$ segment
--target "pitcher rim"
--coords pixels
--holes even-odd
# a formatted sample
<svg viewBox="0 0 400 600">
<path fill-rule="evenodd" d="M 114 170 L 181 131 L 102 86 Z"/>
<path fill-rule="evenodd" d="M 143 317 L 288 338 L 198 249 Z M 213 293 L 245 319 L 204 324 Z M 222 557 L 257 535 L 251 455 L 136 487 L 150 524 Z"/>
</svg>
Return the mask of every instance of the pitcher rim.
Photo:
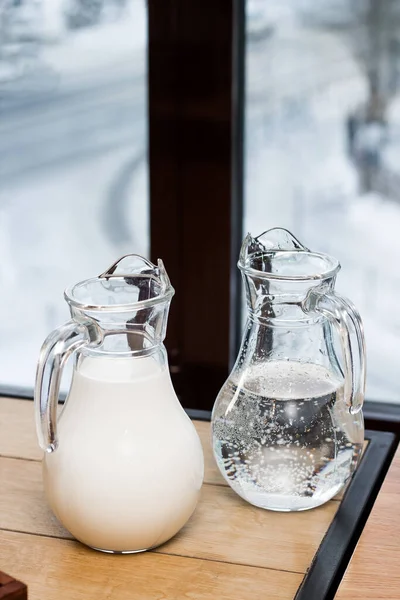
<svg viewBox="0 0 400 600">
<path fill-rule="evenodd" d="M 240 258 L 237 265 L 241 272 L 271 280 L 288 281 L 311 281 L 328 279 L 333 277 L 338 273 L 341 268 L 339 260 L 327 254 L 318 252 L 298 250 L 283 250 L 279 251 L 273 250 L 269 250 L 252 253 L 245 258 L 247 262 L 252 256 L 259 255 L 275 256 L 280 255 L 298 255 L 300 254 L 318 258 L 324 260 L 330 268 L 318 273 L 307 275 L 284 275 L 277 273 L 272 273 L 264 271 L 261 271 L 243 263 Z"/>
<path fill-rule="evenodd" d="M 156 305 L 170 301 L 175 293 L 175 290 L 170 283 L 166 289 L 159 295 L 155 297 L 128 303 L 107 305 L 108 304 L 96 304 L 86 303 L 75 298 L 73 294 L 75 289 L 84 284 L 92 283 L 102 281 L 97 277 L 92 277 L 69 286 L 64 291 L 64 297 L 68 304 L 76 308 L 87 311 L 119 312 L 128 312 L 134 310 Z M 113 277 L 113 279 L 119 279 L 123 280 L 127 277 Z"/>
</svg>

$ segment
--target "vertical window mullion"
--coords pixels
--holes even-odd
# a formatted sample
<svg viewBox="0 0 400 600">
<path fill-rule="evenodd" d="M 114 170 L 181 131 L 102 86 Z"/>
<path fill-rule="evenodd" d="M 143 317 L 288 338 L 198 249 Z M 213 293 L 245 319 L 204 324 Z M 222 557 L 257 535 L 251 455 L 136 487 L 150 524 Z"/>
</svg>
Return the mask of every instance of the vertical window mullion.
<svg viewBox="0 0 400 600">
<path fill-rule="evenodd" d="M 238 118 L 244 106 L 237 86 L 243 85 L 242 75 L 237 75 L 238 66 L 244 59 L 233 51 L 238 43 L 241 24 L 237 20 L 243 11 L 242 1 L 212 0 L 149 0 L 149 136 L 151 227 L 151 258 L 162 257 L 176 289 L 166 341 L 175 385 L 184 405 L 196 408 L 210 408 L 219 389 L 227 375 L 237 339 L 239 296 L 231 278 L 233 266 L 236 262 L 241 231 L 242 175 L 236 170 L 244 152 L 234 154 L 234 142 L 241 144 L 243 139 Z"/>
</svg>

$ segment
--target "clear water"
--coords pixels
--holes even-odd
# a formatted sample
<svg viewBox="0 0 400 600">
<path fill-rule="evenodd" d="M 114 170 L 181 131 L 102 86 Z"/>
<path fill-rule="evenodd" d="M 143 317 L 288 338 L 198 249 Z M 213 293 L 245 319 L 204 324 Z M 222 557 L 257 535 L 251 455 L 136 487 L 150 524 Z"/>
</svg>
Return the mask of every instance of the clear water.
<svg viewBox="0 0 400 600">
<path fill-rule="evenodd" d="M 213 450 L 220 470 L 232 488 L 243 498 L 256 506 L 281 511 L 306 510 L 322 504 L 331 498 L 347 483 L 359 460 L 363 442 L 363 421 L 362 414 L 351 415 L 343 399 L 343 383 L 330 374 L 326 369 L 317 365 L 278 361 L 272 361 L 245 373 L 241 381 L 228 380 L 218 396 L 213 413 Z"/>
</svg>

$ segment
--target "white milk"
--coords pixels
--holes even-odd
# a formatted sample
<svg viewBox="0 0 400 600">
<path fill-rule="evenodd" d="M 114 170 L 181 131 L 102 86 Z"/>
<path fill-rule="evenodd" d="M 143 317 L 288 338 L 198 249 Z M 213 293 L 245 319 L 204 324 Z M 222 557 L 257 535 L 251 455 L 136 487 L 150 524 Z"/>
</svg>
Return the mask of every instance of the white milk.
<svg viewBox="0 0 400 600">
<path fill-rule="evenodd" d="M 44 475 L 46 492 L 49 503 L 59 520 L 77 539 L 92 547 L 104 550 L 124 552 L 144 550 L 162 544 L 180 530 L 194 511 L 203 479 L 203 455 L 200 441 L 192 423 L 183 410 L 174 392 L 167 367 L 161 367 L 153 357 L 134 358 L 85 357 L 75 372 L 68 399 L 58 423 L 59 448 L 44 458 Z"/>
</svg>

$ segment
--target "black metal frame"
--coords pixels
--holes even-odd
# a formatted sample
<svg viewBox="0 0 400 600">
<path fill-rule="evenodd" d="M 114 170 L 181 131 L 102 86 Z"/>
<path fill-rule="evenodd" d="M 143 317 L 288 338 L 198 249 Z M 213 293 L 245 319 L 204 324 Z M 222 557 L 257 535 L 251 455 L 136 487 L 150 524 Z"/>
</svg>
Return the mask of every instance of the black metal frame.
<svg viewBox="0 0 400 600">
<path fill-rule="evenodd" d="M 369 429 L 394 432 L 399 440 L 400 437 L 400 403 L 398 404 L 384 402 L 370 401 L 366 401 L 363 410 L 365 421 Z"/>
<path fill-rule="evenodd" d="M 245 118 L 246 42 L 246 31 L 245 0 L 233 0 L 233 8 L 234 14 L 233 23 L 234 29 L 233 33 L 232 64 L 233 71 L 232 106 L 233 121 L 232 126 L 232 176 L 231 221 L 231 264 L 230 325 L 229 368 L 233 367 L 240 347 L 242 335 L 242 283 L 238 270 L 237 263 L 243 238 L 244 196 Z"/>
<path fill-rule="evenodd" d="M 332 600 L 335 595 L 370 512 L 386 474 L 397 445 L 395 436 L 391 433 L 366 430 L 366 438 L 369 442 L 359 466 L 347 490 L 335 516 L 326 534 L 296 595 L 294 600 Z"/>
<path fill-rule="evenodd" d="M 185 411 L 192 420 L 206 421 L 206 422 L 211 420 L 211 411 L 201 410 L 197 409 L 185 408 Z"/>
<path fill-rule="evenodd" d="M 8 397 L 12 398 L 21 399 L 32 400 L 34 396 L 34 392 L 33 388 L 22 387 L 18 386 L 0 385 L 0 397 Z M 62 395 L 60 395 L 60 399 L 63 399 Z"/>
</svg>

